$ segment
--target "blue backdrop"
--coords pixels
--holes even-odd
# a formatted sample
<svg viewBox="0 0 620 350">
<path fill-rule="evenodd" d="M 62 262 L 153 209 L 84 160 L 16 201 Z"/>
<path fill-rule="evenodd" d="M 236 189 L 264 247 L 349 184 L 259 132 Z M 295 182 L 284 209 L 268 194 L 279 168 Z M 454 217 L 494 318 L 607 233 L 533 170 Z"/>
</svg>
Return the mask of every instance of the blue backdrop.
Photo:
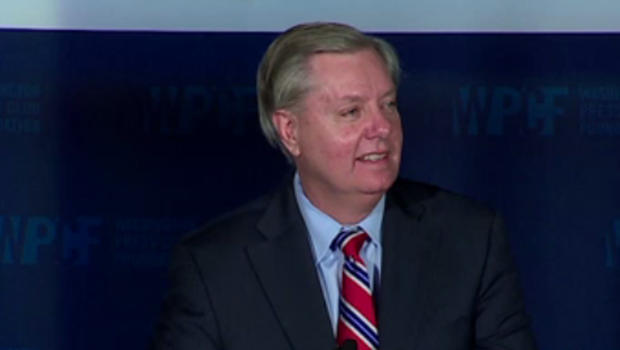
<svg viewBox="0 0 620 350">
<path fill-rule="evenodd" d="M 278 185 L 289 168 L 280 153 L 268 147 L 259 131 L 253 78 L 261 55 L 275 35 L 263 33 L 160 33 L 33 31 L 0 31 L 0 350 L 144 348 L 150 337 L 165 287 L 166 267 L 171 246 L 188 230 Z M 502 211 L 507 221 L 514 255 L 519 267 L 528 308 L 541 349 L 619 350 L 620 342 L 620 36 L 564 34 L 385 34 L 402 56 L 405 75 L 399 97 L 405 135 L 402 175 L 468 194 Z"/>
</svg>

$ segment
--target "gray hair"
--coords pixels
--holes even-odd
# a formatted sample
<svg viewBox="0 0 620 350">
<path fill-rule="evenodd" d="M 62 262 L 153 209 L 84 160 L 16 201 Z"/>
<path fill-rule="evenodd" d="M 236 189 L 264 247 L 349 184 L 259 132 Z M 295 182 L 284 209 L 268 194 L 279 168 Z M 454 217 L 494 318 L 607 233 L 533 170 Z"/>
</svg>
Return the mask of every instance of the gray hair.
<svg viewBox="0 0 620 350">
<path fill-rule="evenodd" d="M 348 25 L 335 23 L 319 23 L 298 24 L 283 33 L 270 44 L 262 59 L 257 72 L 257 88 L 259 116 L 262 132 L 272 146 L 280 148 L 287 158 L 291 161 L 291 156 L 280 140 L 279 136 L 272 119 L 273 113 L 279 109 L 296 107 L 310 89 L 307 63 L 312 55 L 320 53 L 351 53 L 366 49 L 373 49 L 383 60 L 395 86 L 398 87 L 401 73 L 399 59 L 393 47 L 383 39 L 367 35 Z"/>
</svg>

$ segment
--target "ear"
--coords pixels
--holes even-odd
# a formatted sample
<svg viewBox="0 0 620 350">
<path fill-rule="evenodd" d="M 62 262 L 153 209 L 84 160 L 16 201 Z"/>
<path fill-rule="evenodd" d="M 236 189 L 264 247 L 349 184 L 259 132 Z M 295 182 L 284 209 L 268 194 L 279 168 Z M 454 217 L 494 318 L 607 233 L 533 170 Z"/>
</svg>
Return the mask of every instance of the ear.
<svg viewBox="0 0 620 350">
<path fill-rule="evenodd" d="M 279 109 L 274 112 L 272 116 L 272 120 L 281 141 L 291 155 L 295 158 L 300 155 L 300 149 L 298 141 L 298 133 L 299 123 L 298 116 L 289 110 L 283 109 Z"/>
</svg>

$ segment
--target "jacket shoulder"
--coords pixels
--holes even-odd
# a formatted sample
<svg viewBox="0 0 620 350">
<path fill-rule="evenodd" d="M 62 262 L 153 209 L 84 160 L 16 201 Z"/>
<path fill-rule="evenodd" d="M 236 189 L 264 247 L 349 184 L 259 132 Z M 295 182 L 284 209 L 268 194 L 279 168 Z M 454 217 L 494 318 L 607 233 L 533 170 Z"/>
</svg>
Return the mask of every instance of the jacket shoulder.
<svg viewBox="0 0 620 350">
<path fill-rule="evenodd" d="M 425 215 L 431 214 L 432 217 L 450 217 L 456 219 L 460 222 L 492 217 L 496 215 L 495 211 L 484 204 L 478 201 L 463 195 L 432 185 L 405 179 L 398 179 L 390 191 L 392 199 L 404 208 L 420 207 Z"/>
<path fill-rule="evenodd" d="M 256 228 L 258 222 L 263 215 L 269 203 L 271 196 L 267 195 L 251 201 L 234 210 L 223 214 L 209 221 L 205 224 L 197 229 L 190 232 L 181 240 L 180 244 L 195 247 L 207 245 L 247 245 L 262 239 Z"/>
</svg>

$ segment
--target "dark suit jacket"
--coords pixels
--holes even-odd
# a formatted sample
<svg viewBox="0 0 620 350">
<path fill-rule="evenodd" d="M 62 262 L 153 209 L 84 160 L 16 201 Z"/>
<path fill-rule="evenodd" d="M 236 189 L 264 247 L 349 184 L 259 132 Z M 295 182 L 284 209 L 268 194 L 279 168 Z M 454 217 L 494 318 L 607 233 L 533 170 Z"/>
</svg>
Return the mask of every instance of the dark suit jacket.
<svg viewBox="0 0 620 350">
<path fill-rule="evenodd" d="M 399 180 L 387 194 L 383 226 L 381 286 L 378 297 L 379 329 L 381 348 L 386 350 L 409 349 L 451 350 L 456 349 L 536 349 L 520 293 L 517 275 L 509 250 L 502 223 L 495 213 L 471 201 L 427 185 Z M 295 200 L 292 185 L 287 185 L 274 195 L 254 202 L 216 221 L 183 240 L 176 249 L 172 260 L 169 292 L 165 300 L 153 343 L 157 349 L 229 349 L 270 349 L 329 350 L 336 346 L 312 255 L 307 231 Z"/>
</svg>

